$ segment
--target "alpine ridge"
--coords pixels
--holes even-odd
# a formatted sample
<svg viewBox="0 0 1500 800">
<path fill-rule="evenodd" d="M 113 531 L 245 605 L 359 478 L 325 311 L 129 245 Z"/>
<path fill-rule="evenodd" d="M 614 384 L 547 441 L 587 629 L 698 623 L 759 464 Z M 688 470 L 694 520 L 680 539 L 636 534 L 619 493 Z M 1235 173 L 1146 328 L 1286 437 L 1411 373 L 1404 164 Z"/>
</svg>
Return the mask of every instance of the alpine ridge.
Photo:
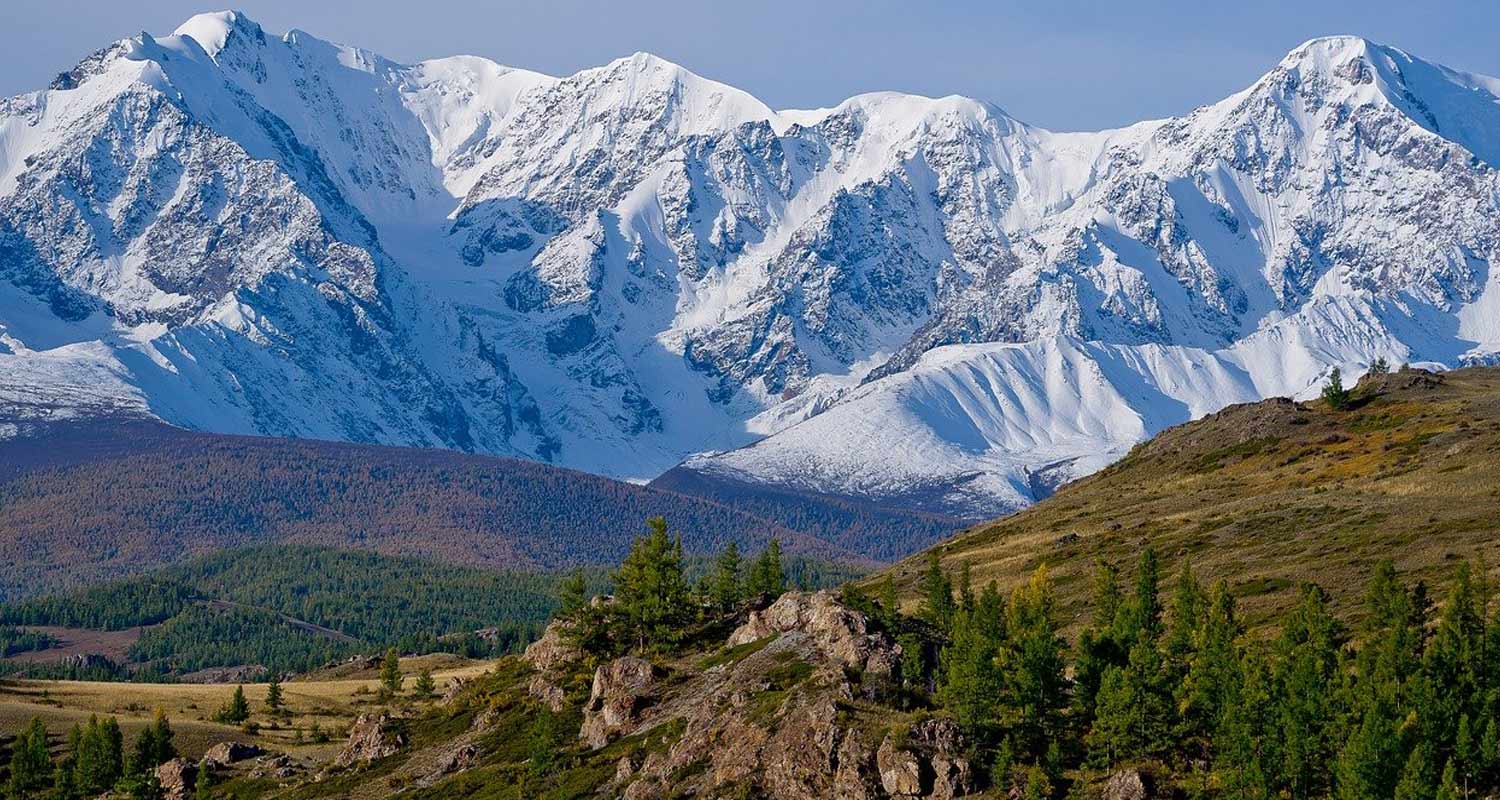
<svg viewBox="0 0 1500 800">
<path fill-rule="evenodd" d="M 881 93 L 857 96 L 829 109 L 785 111 L 645 53 L 559 79 L 466 56 L 405 65 L 294 30 L 276 37 L 237 11 L 195 16 L 170 36 L 138 35 L 90 55 L 46 89 L 0 101 L 0 426 L 14 436 L 34 420 L 133 412 L 199 430 L 441 447 L 534 459 L 621 478 L 700 486 L 758 486 L 983 519 L 1033 503 L 1062 482 L 1099 469 L 1154 432 L 1242 401 L 1311 394 L 1334 366 L 1355 377 L 1376 359 L 1441 367 L 1495 362 L 1500 337 L 1500 79 L 1462 73 L 1356 37 L 1307 41 L 1244 91 L 1183 116 L 1103 132 L 1057 133 L 1030 126 L 981 101 Z"/>
</svg>

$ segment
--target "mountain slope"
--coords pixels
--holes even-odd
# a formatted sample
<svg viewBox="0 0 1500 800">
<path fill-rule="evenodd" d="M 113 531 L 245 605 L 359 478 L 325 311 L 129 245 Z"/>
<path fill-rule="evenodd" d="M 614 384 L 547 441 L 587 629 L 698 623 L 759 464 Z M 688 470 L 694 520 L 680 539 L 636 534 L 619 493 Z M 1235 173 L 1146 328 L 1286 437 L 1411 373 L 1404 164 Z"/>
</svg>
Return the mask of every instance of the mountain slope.
<svg viewBox="0 0 1500 800">
<path fill-rule="evenodd" d="M 143 420 L 52 423 L 0 444 L 0 598 L 7 599 L 141 571 L 197 555 L 248 545 L 287 543 L 360 548 L 387 555 L 420 557 L 493 569 L 547 569 L 618 561 L 650 516 L 664 515 L 692 554 L 715 554 L 731 539 L 745 550 L 759 550 L 773 536 L 791 553 L 864 563 L 946 535 L 954 525 L 947 519 L 889 514 L 864 518 L 859 540 L 839 543 L 818 538 L 851 518 L 849 509 L 805 504 L 796 518 L 763 516 L 703 499 L 623 483 L 526 461 L 469 455 L 448 451 L 194 433 Z"/>
<path fill-rule="evenodd" d="M 694 485 L 737 483 L 979 519 L 1026 505 L 1162 428 L 1243 400 L 1310 393 L 1334 364 L 1356 374 L 1375 359 L 1449 366 L 1489 362 L 1500 347 L 1500 176 L 1500 80 L 1460 73 L 1357 37 L 1308 41 L 1243 92 L 1182 117 L 1096 133 L 1054 133 L 1023 124 L 986 102 L 875 93 L 818 111 L 775 111 L 744 93 L 644 53 L 558 79 L 465 56 L 407 65 L 295 31 L 275 38 L 239 12 L 195 16 L 171 37 L 126 39 L 89 57 L 45 90 L 0 102 L 0 398 L 12 416 L 91 416 L 113 405 L 194 429 L 441 447 L 534 459 L 617 477 L 647 480 L 671 469 Z M 878 432 L 884 458 L 848 464 L 862 431 Z"/>
<path fill-rule="evenodd" d="M 1491 566 L 1500 563 L 1500 493 L 1490 478 L 1500 461 L 1500 369 L 1475 367 L 1439 374 L 1411 370 L 1367 377 L 1355 392 L 1354 408 L 1333 412 L 1321 401 L 1301 403 L 1279 399 L 1239 405 L 1160 433 L 1114 464 L 1011 517 L 971 529 L 937 548 L 947 569 L 970 563 L 977 586 L 996 579 L 1001 586 L 1014 585 L 1039 564 L 1048 564 L 1069 615 L 1087 602 L 1092 568 L 1100 560 L 1129 570 L 1147 545 L 1157 548 L 1168 575 L 1184 557 L 1203 581 L 1228 580 L 1252 624 L 1292 604 L 1299 580 L 1313 580 L 1329 590 L 1341 612 L 1356 607 L 1373 564 L 1391 557 L 1403 573 L 1439 586 L 1451 573 L 1455 560 L 1483 555 Z M 899 585 L 912 595 L 926 560 L 916 556 L 892 568 Z"/>
</svg>

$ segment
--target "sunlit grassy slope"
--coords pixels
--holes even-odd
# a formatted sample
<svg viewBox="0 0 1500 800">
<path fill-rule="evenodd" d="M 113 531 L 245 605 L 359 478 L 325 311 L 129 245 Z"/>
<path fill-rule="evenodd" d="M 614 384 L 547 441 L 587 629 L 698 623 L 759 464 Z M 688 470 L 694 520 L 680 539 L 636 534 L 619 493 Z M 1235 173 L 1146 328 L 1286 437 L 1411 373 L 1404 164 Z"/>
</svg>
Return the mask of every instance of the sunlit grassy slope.
<svg viewBox="0 0 1500 800">
<path fill-rule="evenodd" d="M 977 587 L 991 580 L 1008 587 L 1041 564 L 1050 566 L 1064 615 L 1076 626 L 1089 591 L 1091 567 L 1098 559 L 1118 565 L 1128 577 L 1142 549 L 1154 545 L 1170 575 L 1186 557 L 1204 580 L 1228 580 L 1252 625 L 1289 604 L 1300 581 L 1315 581 L 1329 591 L 1343 614 L 1354 616 L 1373 562 L 1385 557 L 1438 590 L 1459 560 L 1484 554 L 1492 571 L 1500 562 L 1500 368 L 1469 368 L 1438 375 L 1409 370 L 1361 381 L 1350 409 L 1336 412 L 1321 401 L 1297 403 L 1282 399 L 1232 407 L 1213 416 L 1163 432 L 1105 471 L 1067 486 L 1030 510 L 968 530 L 938 548 L 944 566 L 955 572 L 968 561 Z M 913 557 L 891 568 L 904 597 L 913 602 L 926 555 Z"/>
</svg>

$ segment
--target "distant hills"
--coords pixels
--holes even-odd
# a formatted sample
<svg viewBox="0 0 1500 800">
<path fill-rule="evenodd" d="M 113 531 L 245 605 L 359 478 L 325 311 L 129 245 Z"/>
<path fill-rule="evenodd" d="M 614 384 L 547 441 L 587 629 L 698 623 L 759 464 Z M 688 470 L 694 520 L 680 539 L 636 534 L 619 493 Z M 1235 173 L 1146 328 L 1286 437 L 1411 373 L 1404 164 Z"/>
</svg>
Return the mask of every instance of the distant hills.
<svg viewBox="0 0 1500 800">
<path fill-rule="evenodd" d="M 1500 562 L 1500 369 L 1474 367 L 1436 374 L 1415 370 L 1369 376 L 1358 385 L 1350 410 L 1333 411 L 1322 400 L 1300 403 L 1283 399 L 1233 406 L 1201 420 L 1175 427 L 1134 448 L 1123 460 L 1020 513 L 970 530 L 938 548 L 943 564 L 955 571 L 968 562 L 977 586 L 996 579 L 1001 587 L 1014 586 L 1041 563 L 1050 566 L 1064 608 L 1076 623 L 1090 589 L 1089 573 L 1097 560 L 1112 563 L 1129 572 L 1145 546 L 1155 546 L 1169 575 L 1185 557 L 1204 581 L 1228 580 L 1252 625 L 1291 605 L 1300 581 L 1313 581 L 1329 591 L 1337 609 L 1353 615 L 1375 563 L 1391 557 L 1402 573 L 1436 586 L 1446 585 L 1458 561 L 1483 555 L 1493 570 Z M 914 556 L 893 568 L 899 585 L 914 596 L 925 556 Z"/>
<path fill-rule="evenodd" d="M 762 506 L 748 511 L 729 503 L 625 483 L 532 462 L 435 450 L 187 432 L 149 420 L 112 419 L 26 425 L 27 435 L 0 442 L 0 600 L 90 584 L 230 548 L 279 542 L 351 548 L 492 569 L 546 569 L 618 562 L 649 516 L 665 516 L 690 553 L 717 553 L 729 540 L 752 552 L 777 536 L 788 553 L 864 564 L 927 545 L 957 527 L 946 518 L 888 513 L 862 516 L 857 509 L 806 498 L 794 509 Z M 858 535 L 832 538 L 829 530 L 856 530 Z"/>
</svg>

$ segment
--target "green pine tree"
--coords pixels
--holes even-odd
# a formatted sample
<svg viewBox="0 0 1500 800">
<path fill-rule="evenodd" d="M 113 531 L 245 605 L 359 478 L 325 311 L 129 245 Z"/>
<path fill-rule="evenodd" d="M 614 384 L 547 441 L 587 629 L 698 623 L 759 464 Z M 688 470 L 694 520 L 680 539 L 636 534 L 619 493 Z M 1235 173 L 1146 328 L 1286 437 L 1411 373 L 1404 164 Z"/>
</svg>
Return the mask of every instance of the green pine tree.
<svg viewBox="0 0 1500 800">
<path fill-rule="evenodd" d="M 424 699 L 431 698 L 435 693 L 436 685 L 430 669 L 423 667 L 419 672 L 414 684 L 413 689 L 415 696 Z"/>
<path fill-rule="evenodd" d="M 586 607 L 588 601 L 586 580 L 582 569 L 574 571 L 559 584 L 559 615 L 563 618 L 572 618 Z"/>
<path fill-rule="evenodd" d="M 745 595 L 742 560 L 737 544 L 731 540 L 717 559 L 709 587 L 711 599 L 720 610 L 731 610 L 740 603 Z"/>
<path fill-rule="evenodd" d="M 250 718 L 250 709 L 243 690 L 243 686 L 237 686 L 230 699 L 214 715 L 215 721 L 226 724 L 241 724 Z"/>
<path fill-rule="evenodd" d="M 786 581 L 782 561 L 782 553 L 779 539 L 773 537 L 753 564 L 748 581 L 747 590 L 751 596 L 764 595 L 773 598 L 779 597 L 786 589 Z"/>
<path fill-rule="evenodd" d="M 77 742 L 73 749 L 74 757 L 72 784 L 78 793 L 87 796 L 95 796 L 108 790 L 117 782 L 123 773 L 123 736 L 116 719 L 112 717 L 100 722 L 97 716 L 92 716 L 81 731 Z"/>
<path fill-rule="evenodd" d="M 1331 371 L 1328 379 L 1323 386 L 1321 392 L 1322 398 L 1330 408 L 1337 411 L 1346 409 L 1350 405 L 1351 394 L 1343 385 L 1341 370 L 1335 366 Z"/>
<path fill-rule="evenodd" d="M 929 550 L 926 570 L 921 581 L 922 603 L 921 616 L 941 631 L 947 632 L 955 610 L 952 583 L 942 569 L 937 550 Z"/>
<path fill-rule="evenodd" d="M 637 649 L 644 650 L 649 642 L 654 648 L 669 648 L 681 638 L 685 621 L 690 617 L 689 594 L 683 575 L 683 560 L 680 540 L 669 537 L 665 520 L 658 517 L 648 520 L 649 532 L 636 540 L 626 558 L 615 575 L 616 605 L 624 620 L 628 636 Z"/>
<path fill-rule="evenodd" d="M 277 714 L 282 711 L 284 705 L 281 684 L 279 676 L 275 671 L 272 671 L 269 677 L 265 700 L 266 706 L 272 714 Z"/>
<path fill-rule="evenodd" d="M 34 717 L 11 744 L 10 774 L 6 786 L 7 796 L 11 798 L 24 798 L 33 796 L 51 784 L 54 776 L 54 767 L 49 753 L 46 728 L 40 718 Z"/>
<path fill-rule="evenodd" d="M 1047 742 L 1059 735 L 1062 715 L 1070 701 L 1065 673 L 1066 661 L 1066 645 L 1060 634 L 1055 601 L 1047 568 L 1043 565 L 1035 570 L 1025 585 L 1016 587 L 1006 608 L 1005 642 L 1000 660 L 1007 707 L 1014 720 L 1013 730 L 1021 751 L 1034 758 L 1042 755 Z"/>
<path fill-rule="evenodd" d="M 400 668 L 400 654 L 396 647 L 392 646 L 387 649 L 382 660 L 379 675 L 379 680 L 382 694 L 393 698 L 401 693 L 403 685 L 403 678 Z"/>
<path fill-rule="evenodd" d="M 983 635 L 971 614 L 960 611 L 954 617 L 949 640 L 940 653 L 941 677 L 938 689 L 938 697 L 944 708 L 953 713 L 958 723 L 974 733 L 991 719 L 999 699 L 999 691 L 995 645 Z"/>
</svg>

